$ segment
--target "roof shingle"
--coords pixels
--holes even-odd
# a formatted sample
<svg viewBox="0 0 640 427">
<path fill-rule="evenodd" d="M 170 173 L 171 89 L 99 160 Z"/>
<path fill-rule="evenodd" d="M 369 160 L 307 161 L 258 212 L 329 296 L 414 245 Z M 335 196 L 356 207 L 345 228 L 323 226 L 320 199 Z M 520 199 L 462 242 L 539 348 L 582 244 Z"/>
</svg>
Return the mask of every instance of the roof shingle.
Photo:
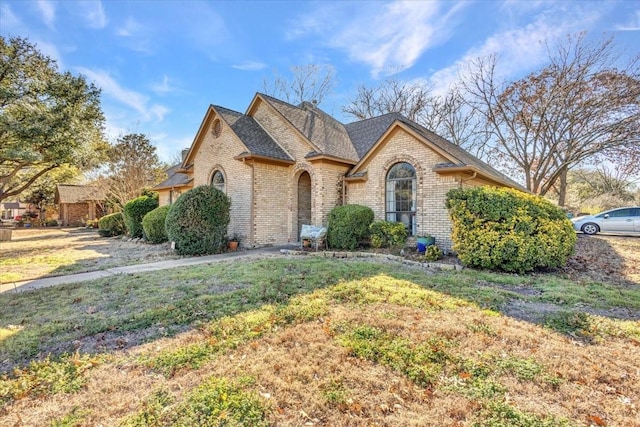
<svg viewBox="0 0 640 427">
<path fill-rule="evenodd" d="M 103 189 L 96 187 L 83 185 L 63 184 L 57 184 L 54 203 L 81 203 L 89 201 L 100 201 L 105 200 L 106 195 Z"/>
</svg>

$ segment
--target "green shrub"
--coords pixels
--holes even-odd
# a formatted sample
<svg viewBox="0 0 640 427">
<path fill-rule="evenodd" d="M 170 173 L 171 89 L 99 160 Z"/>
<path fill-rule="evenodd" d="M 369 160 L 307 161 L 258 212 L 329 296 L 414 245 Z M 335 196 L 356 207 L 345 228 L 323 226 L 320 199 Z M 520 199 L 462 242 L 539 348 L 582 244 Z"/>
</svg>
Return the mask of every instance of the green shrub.
<svg viewBox="0 0 640 427">
<path fill-rule="evenodd" d="M 376 221 L 371 223 L 369 227 L 371 240 L 371 245 L 376 248 L 401 246 L 405 244 L 408 234 L 406 228 L 403 223 L 384 221 Z"/>
<path fill-rule="evenodd" d="M 143 237 L 143 231 L 142 220 L 145 215 L 158 207 L 158 200 L 149 196 L 140 196 L 128 202 L 124 205 L 124 215 L 127 232 L 133 238 Z"/>
<path fill-rule="evenodd" d="M 165 224 L 168 240 L 175 242 L 176 252 L 181 255 L 199 255 L 224 252 L 227 244 L 227 229 L 230 219 L 229 213 L 230 207 L 230 200 L 224 193 L 211 186 L 199 186 L 182 194 L 170 208 L 167 214 Z"/>
<path fill-rule="evenodd" d="M 356 248 L 361 241 L 366 240 L 369 236 L 369 225 L 373 222 L 374 214 L 371 208 L 365 206 L 355 205 L 347 205 L 334 207 L 329 215 L 329 223 L 327 236 L 330 247 L 340 249 L 347 249 L 352 250 Z"/>
<path fill-rule="evenodd" d="M 98 231 L 101 236 L 106 237 L 116 236 L 124 234 L 126 229 L 125 226 L 124 217 L 121 212 L 111 214 L 107 215 L 100 218 L 98 222 L 99 226 L 99 230 Z"/>
<path fill-rule="evenodd" d="M 566 264 L 567 260 L 573 253 L 577 238 L 571 223 L 562 210 L 543 198 L 512 189 L 489 187 L 475 187 L 448 191 L 446 204 L 453 226 L 452 238 L 453 242 L 453 250 L 457 251 L 459 259 L 466 265 L 473 267 L 523 273 L 538 268 L 556 268 Z"/>
<path fill-rule="evenodd" d="M 424 256 L 427 261 L 436 261 L 442 258 L 443 254 L 442 250 L 437 246 L 435 245 L 431 245 L 426 248 L 425 254 Z"/>
<path fill-rule="evenodd" d="M 142 224 L 145 236 L 151 243 L 161 243 L 168 240 L 167 234 L 165 228 L 165 220 L 170 206 L 166 206 L 158 207 L 145 215 L 142 220 Z"/>
<path fill-rule="evenodd" d="M 50 219 L 45 221 L 45 226 L 49 227 L 53 227 L 58 226 L 58 224 L 57 220 L 53 219 Z"/>
</svg>

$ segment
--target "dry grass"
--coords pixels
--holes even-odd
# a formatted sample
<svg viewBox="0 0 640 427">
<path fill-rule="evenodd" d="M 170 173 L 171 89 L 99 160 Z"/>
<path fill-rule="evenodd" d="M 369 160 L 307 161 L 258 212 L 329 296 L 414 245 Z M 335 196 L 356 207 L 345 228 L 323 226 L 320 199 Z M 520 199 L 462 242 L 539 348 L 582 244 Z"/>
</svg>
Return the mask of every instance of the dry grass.
<svg viewBox="0 0 640 427">
<path fill-rule="evenodd" d="M 158 261 L 177 257 L 170 248 L 168 244 L 154 245 L 130 242 L 119 238 L 101 238 L 95 229 L 75 228 L 43 228 L 37 229 L 17 228 L 12 230 L 12 240 L 0 243 L 0 283 L 28 280 L 41 277 L 107 269 L 111 267 Z"/>
<path fill-rule="evenodd" d="M 267 425 L 290 426 L 461 426 L 518 425 L 639 426 L 640 412 L 640 324 L 637 311 L 620 317 L 614 293 L 624 291 L 630 308 L 640 300 L 638 269 L 640 239 L 613 237 L 580 237 L 577 254 L 563 273 L 523 276 L 478 274 L 470 286 L 467 282 L 475 273 L 442 273 L 432 276 L 397 266 L 384 266 L 385 273 L 362 273 L 362 265 L 346 260 L 297 259 L 293 262 L 263 261 L 256 277 L 249 263 L 230 263 L 218 270 L 206 266 L 197 274 L 186 271 L 165 278 L 194 302 L 200 297 L 186 290 L 201 283 L 206 288 L 218 284 L 237 289 L 257 285 L 276 305 L 244 311 L 219 321 L 215 316 L 174 337 L 158 338 L 120 350 L 110 349 L 108 359 L 83 373 L 86 383 L 79 391 L 38 396 L 27 394 L 0 407 L 0 425 L 36 426 L 47 425 L 107 426 L 128 425 L 168 425 L 166 421 L 208 378 L 252 378 L 242 387 L 263 404 Z M 593 313 L 599 310 L 605 317 L 579 317 L 592 322 L 588 331 L 570 323 L 567 335 L 544 326 L 543 316 L 534 317 L 537 323 L 512 317 L 507 308 L 516 302 L 563 312 Z M 444 358 L 431 366 L 437 372 L 430 382 L 415 381 L 396 358 L 428 342 L 438 342 Z M 171 373 L 150 367 L 149 360 L 161 355 L 177 354 L 199 344 L 217 348 L 197 367 L 182 366 Z M 382 332 L 396 354 L 376 357 L 357 356 L 357 345 L 346 338 L 360 327 Z M 326 275 L 329 287 L 293 299 L 281 298 L 286 286 L 298 289 L 316 276 Z M 279 321 L 277 307 L 307 314 L 287 322 Z M 132 278 L 128 287 L 137 287 L 137 298 L 152 288 L 140 278 Z M 580 299 L 575 304 L 557 299 L 569 289 Z M 158 415 L 145 423 L 131 424 L 133 415 Z M 71 301 L 80 289 L 76 286 L 63 290 Z M 340 270 L 343 281 L 336 283 L 327 272 Z M 215 335 L 221 323 L 235 327 Z M 178 293 L 166 304 L 178 304 Z M 560 317 L 560 326 L 572 319 Z M 484 303 L 483 292 L 493 296 Z M 497 311 L 482 308 L 495 305 Z M 563 284 L 562 277 L 573 281 Z M 604 289 L 593 298 L 596 289 Z"/>
<path fill-rule="evenodd" d="M 219 324 L 218 320 L 172 338 L 165 338 L 114 354 L 113 359 L 87 372 L 87 386 L 73 394 L 56 394 L 43 398 L 25 397 L 5 406 L 0 415 L 1 425 L 50 425 L 52 420 L 75 419 L 75 425 L 125 425 L 134 414 L 150 413 L 155 396 L 161 391 L 171 398 L 158 410 L 159 420 L 139 425 L 162 425 L 162 414 L 170 414 L 209 378 L 254 378 L 245 388 L 267 408 L 265 416 L 269 425 L 290 426 L 437 426 L 489 425 L 582 425 L 637 426 L 640 397 L 640 323 L 630 336 L 614 331 L 589 344 L 532 324 L 482 309 L 465 299 L 455 298 L 384 274 L 367 278 L 349 280 L 283 305 L 307 314 L 312 300 L 316 307 L 326 307 L 310 317 L 287 324 L 278 323 L 273 307 L 224 319 L 224 324 L 242 331 L 241 323 L 253 319 L 247 332 L 256 336 L 215 354 L 198 368 L 182 367 L 169 376 L 150 368 L 146 360 L 162 354 L 173 354 L 195 344 L 217 342 L 211 332 Z M 437 365 L 438 373 L 428 385 L 418 383 L 388 360 L 358 357 L 343 338 L 359 327 L 373 328 L 407 344 L 409 349 L 434 340 L 443 343 L 439 351 L 446 355 Z"/>
<path fill-rule="evenodd" d="M 584 282 L 593 281 L 604 283 L 616 283 L 634 285 L 640 284 L 640 237 L 627 237 L 607 235 L 588 236 L 579 235 L 575 254 L 570 260 L 565 270 L 573 280 Z"/>
</svg>

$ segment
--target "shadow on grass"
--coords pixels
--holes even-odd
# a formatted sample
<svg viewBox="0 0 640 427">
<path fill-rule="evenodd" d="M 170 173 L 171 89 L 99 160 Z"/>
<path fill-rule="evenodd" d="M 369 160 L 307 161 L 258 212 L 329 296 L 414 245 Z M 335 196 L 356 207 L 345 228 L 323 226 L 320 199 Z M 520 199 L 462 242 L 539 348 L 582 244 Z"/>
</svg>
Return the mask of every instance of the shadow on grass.
<svg viewBox="0 0 640 427">
<path fill-rule="evenodd" d="M 239 260 L 146 273 L 116 276 L 90 282 L 62 285 L 33 292 L 0 295 L 0 373 L 50 354 L 56 356 L 76 351 L 92 353 L 117 351 L 194 328 L 213 320 L 255 309 L 265 304 L 285 304 L 293 296 L 332 286 L 345 281 L 361 280 L 383 274 L 399 280 L 406 280 L 421 287 L 463 300 L 482 308 L 497 311 L 509 316 L 543 325 L 570 336 L 590 328 L 589 312 L 612 319 L 637 320 L 640 312 L 640 288 L 621 285 L 576 282 L 555 273 L 520 275 L 468 270 L 432 274 L 397 263 L 378 263 L 362 260 L 309 257 L 280 257 L 251 261 Z"/>
</svg>

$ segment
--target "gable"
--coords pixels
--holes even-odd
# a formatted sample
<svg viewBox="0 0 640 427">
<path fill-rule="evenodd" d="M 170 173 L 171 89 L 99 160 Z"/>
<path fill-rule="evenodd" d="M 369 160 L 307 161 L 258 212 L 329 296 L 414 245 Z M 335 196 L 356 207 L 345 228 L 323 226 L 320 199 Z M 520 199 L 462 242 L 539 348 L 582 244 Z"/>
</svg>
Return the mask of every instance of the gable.
<svg viewBox="0 0 640 427">
<path fill-rule="evenodd" d="M 234 156 L 245 158 L 254 155 L 260 157 L 289 162 L 292 160 L 288 153 L 252 118 L 241 113 L 219 106 L 210 105 L 191 146 L 188 151 L 183 160 L 182 167 L 183 171 L 189 170 L 208 132 L 217 132 L 214 128 L 217 119 L 223 121 L 233 133 L 241 144 L 243 148 L 236 153 L 230 153 Z"/>
<path fill-rule="evenodd" d="M 430 168 L 441 175 L 459 174 L 464 175 L 471 175 L 495 184 L 516 188 L 523 191 L 528 191 L 511 179 L 484 162 L 471 155 L 460 147 L 407 119 L 400 115 L 396 115 L 392 123 L 376 142 L 372 144 L 360 161 L 349 173 L 346 180 L 359 180 L 366 179 L 366 168 L 372 157 L 377 155 L 396 133 L 400 130 L 420 142 L 422 147 L 435 153 L 441 158 L 438 162 L 422 166 L 426 168 Z M 379 129 L 370 130 L 368 134 L 375 134 Z M 386 116 L 380 116 L 380 120 Z M 395 116 L 390 116 L 388 120 Z M 412 154 L 407 151 L 407 155 Z"/>
<path fill-rule="evenodd" d="M 275 114 L 299 137 L 306 143 L 304 149 L 300 146 L 302 157 L 319 156 L 325 156 L 336 159 L 341 159 L 351 163 L 356 162 L 359 158 L 344 125 L 311 103 L 307 102 L 295 106 L 266 95 L 257 93 L 246 114 L 254 116 L 259 115 L 262 106 L 267 106 L 271 115 Z M 259 121 L 265 121 L 265 116 L 261 114 Z M 290 147 L 291 151 L 299 151 L 294 147 Z M 273 127 L 274 133 L 277 128 Z"/>
</svg>

